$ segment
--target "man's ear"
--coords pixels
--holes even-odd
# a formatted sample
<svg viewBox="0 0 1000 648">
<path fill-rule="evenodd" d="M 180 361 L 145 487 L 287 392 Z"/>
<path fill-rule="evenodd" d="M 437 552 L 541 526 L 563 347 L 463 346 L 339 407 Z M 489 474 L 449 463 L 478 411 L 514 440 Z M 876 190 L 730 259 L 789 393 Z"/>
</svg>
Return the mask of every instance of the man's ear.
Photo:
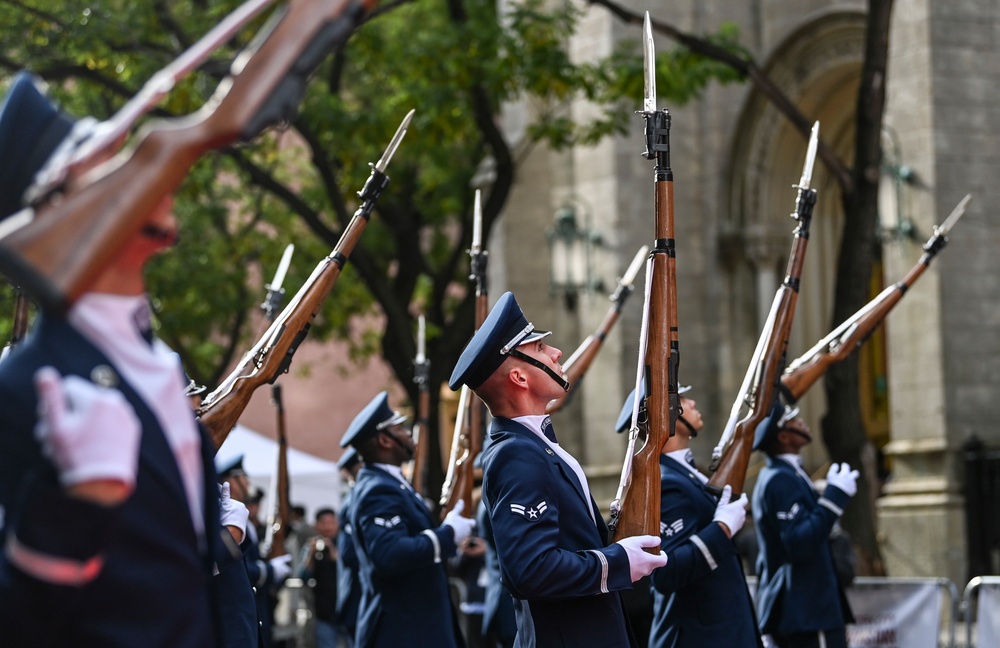
<svg viewBox="0 0 1000 648">
<path fill-rule="evenodd" d="M 527 373 L 522 366 L 513 366 L 508 373 L 508 380 L 518 387 L 523 389 L 527 387 Z"/>
</svg>

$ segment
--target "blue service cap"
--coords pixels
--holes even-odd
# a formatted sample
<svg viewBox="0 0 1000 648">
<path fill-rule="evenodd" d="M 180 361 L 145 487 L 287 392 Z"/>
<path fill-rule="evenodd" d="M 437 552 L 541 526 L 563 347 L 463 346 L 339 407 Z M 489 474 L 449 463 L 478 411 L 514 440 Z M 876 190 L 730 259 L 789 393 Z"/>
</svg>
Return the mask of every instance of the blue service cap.
<svg viewBox="0 0 1000 648">
<path fill-rule="evenodd" d="M 340 447 L 346 447 L 350 444 L 356 448 L 379 431 L 389 427 L 406 421 L 406 417 L 393 410 L 388 403 L 388 394 L 385 390 L 374 397 L 370 403 L 355 417 L 340 441 Z"/>
<path fill-rule="evenodd" d="M 512 293 L 508 291 L 501 296 L 462 353 L 449 380 L 449 385 L 452 390 L 458 390 L 464 383 L 473 389 L 478 387 L 502 364 L 511 350 L 520 345 L 529 343 L 550 335 L 550 331 L 536 330 L 532 324 L 528 322 Z"/>
<path fill-rule="evenodd" d="M 626 398 L 624 402 L 616 423 L 616 432 L 621 433 L 629 430 L 631 426 L 631 419 L 633 411 L 635 393 L 635 389 L 633 389 Z M 691 390 L 692 386 L 678 385 L 678 395 L 683 394 Z M 644 389 L 644 378 L 639 385 Z"/>
<path fill-rule="evenodd" d="M 75 119 L 57 109 L 45 96 L 40 88 L 41 81 L 31 73 L 21 72 L 16 76 L 0 106 L 0 154 L 6 163 L 0 165 L 0 221 L 23 208 L 23 196 L 32 183 L 36 174 L 44 165 L 59 145 L 72 130 Z"/>
<path fill-rule="evenodd" d="M 337 468 L 341 470 L 348 469 L 356 463 L 360 461 L 360 457 L 354 447 L 348 447 L 342 454 L 336 463 Z"/>
<path fill-rule="evenodd" d="M 787 422 L 795 418 L 799 412 L 799 408 L 786 406 L 779 401 L 776 401 L 769 412 L 767 417 L 759 423 L 755 431 L 753 446 L 752 450 L 759 450 L 778 434 Z"/>
<path fill-rule="evenodd" d="M 246 474 L 243 466 L 244 454 L 240 454 L 223 460 L 216 460 L 216 470 L 220 481 L 232 476 Z"/>
</svg>

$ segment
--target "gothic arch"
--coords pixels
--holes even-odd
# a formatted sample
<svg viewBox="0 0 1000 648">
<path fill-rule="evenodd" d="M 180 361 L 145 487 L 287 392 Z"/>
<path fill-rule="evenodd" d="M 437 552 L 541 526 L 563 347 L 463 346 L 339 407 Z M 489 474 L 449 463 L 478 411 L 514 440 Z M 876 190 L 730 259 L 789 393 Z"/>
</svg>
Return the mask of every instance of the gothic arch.
<svg viewBox="0 0 1000 648">
<path fill-rule="evenodd" d="M 721 228 L 728 249 L 732 295 L 752 289 L 755 299 L 742 301 L 741 308 L 757 311 L 741 313 L 741 320 L 755 323 L 753 337 L 733 347 L 752 350 L 763 319 L 784 273 L 795 223 L 787 216 L 794 209 L 795 191 L 791 186 L 800 179 L 807 141 L 757 90 L 751 90 L 739 115 L 730 157 L 728 210 Z M 844 159 L 850 160 L 853 149 L 855 104 L 862 60 L 865 18 L 862 12 L 831 10 L 813 14 L 768 54 L 764 68 L 771 79 L 809 118 L 820 122 L 820 137 Z M 837 254 L 843 218 L 839 188 L 818 159 L 811 183 L 818 193 L 789 351 L 789 360 L 798 356 L 829 331 Z M 818 429 L 818 419 L 826 409 L 822 389 L 814 388 L 802 399 L 803 412 L 813 429 Z M 737 365 L 742 363 L 741 376 L 750 352 L 744 359 L 734 359 Z"/>
</svg>

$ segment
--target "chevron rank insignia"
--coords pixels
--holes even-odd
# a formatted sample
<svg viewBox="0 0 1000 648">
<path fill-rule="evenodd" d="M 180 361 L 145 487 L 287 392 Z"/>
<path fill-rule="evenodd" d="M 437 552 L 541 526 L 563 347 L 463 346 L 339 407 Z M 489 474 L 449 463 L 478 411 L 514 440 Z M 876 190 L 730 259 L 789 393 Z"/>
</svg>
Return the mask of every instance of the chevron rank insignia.
<svg viewBox="0 0 1000 648">
<path fill-rule="evenodd" d="M 796 516 L 800 509 L 800 505 L 797 503 L 795 503 L 788 512 L 777 512 L 776 515 L 777 519 L 782 520 L 793 520 Z"/>
<path fill-rule="evenodd" d="M 547 509 L 547 505 L 545 501 L 542 501 L 534 506 L 528 506 L 512 503 L 510 507 L 512 513 L 520 516 L 530 521 L 537 521 Z"/>
<path fill-rule="evenodd" d="M 373 521 L 376 525 L 381 526 L 387 528 L 391 528 L 395 526 L 401 522 L 401 518 L 397 515 L 389 519 L 379 517 L 375 517 Z"/>
<path fill-rule="evenodd" d="M 678 519 L 668 525 L 661 521 L 660 524 L 660 530 L 661 536 L 670 537 L 682 531 L 684 526 L 682 519 Z"/>
</svg>

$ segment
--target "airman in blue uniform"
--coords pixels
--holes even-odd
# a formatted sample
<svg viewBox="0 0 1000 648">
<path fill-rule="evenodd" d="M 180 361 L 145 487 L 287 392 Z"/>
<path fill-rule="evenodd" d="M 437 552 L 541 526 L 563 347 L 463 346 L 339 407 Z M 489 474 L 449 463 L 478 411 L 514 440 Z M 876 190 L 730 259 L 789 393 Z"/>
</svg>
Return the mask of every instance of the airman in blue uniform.
<svg viewBox="0 0 1000 648">
<path fill-rule="evenodd" d="M 484 401 L 493 416 L 487 449 L 483 451 L 483 497 L 489 516 L 503 583 L 513 597 L 518 629 L 515 646 L 527 647 L 634 646 L 619 592 L 666 562 L 666 556 L 646 553 L 644 547 L 657 547 L 660 539 L 654 536 L 631 537 L 609 545 L 608 528 L 589 490 L 585 474 L 577 460 L 559 445 L 545 409 L 550 401 L 565 394 L 568 386 L 558 361 L 562 352 L 542 341 L 550 332 L 536 330 L 526 319 L 512 293 L 503 294 L 460 357 L 449 382 L 453 390 L 466 385 Z"/>
<path fill-rule="evenodd" d="M 846 648 L 846 624 L 853 620 L 845 595 L 837 580 L 829 538 L 844 508 L 855 493 L 858 473 L 847 465 L 834 463 L 827 474 L 827 485 L 820 495 L 799 462 L 799 451 L 812 440 L 811 433 L 795 408 L 788 408 L 779 403 L 772 408 L 768 418 L 757 429 L 753 447 L 767 454 L 766 465 L 759 475 L 753 492 L 752 507 L 760 549 L 758 564 L 759 580 L 757 602 L 760 630 L 772 638 L 779 648 Z"/>
<path fill-rule="evenodd" d="M 739 557 L 731 539 L 742 527 L 745 520 L 747 500 L 746 494 L 730 502 L 730 489 L 724 490 L 722 498 L 715 498 L 705 487 L 708 480 L 695 466 L 690 442 L 704 426 L 702 416 L 693 399 L 682 395 L 680 399 L 682 412 L 677 422 L 675 435 L 668 440 L 660 457 L 661 485 L 661 508 L 660 523 L 662 547 L 668 557 L 667 565 L 652 573 L 653 618 L 649 648 L 676 648 L 710 646 L 749 648 L 761 645 L 752 599 L 749 593 Z M 630 428 L 634 391 L 626 400 L 618 420 L 617 428 L 620 433 Z M 681 386 L 678 391 L 685 395 L 691 387 Z"/>
<path fill-rule="evenodd" d="M 353 538 L 353 529 L 350 522 L 353 498 L 353 487 L 362 464 L 361 460 L 355 449 L 352 447 L 345 450 L 336 464 L 342 475 L 346 477 L 352 488 L 344 497 L 339 514 L 342 525 L 337 538 L 338 552 L 338 582 L 336 612 L 336 621 L 343 631 L 342 636 L 350 648 L 353 644 L 361 595 L 361 584 L 358 572 L 358 561 Z"/>
<path fill-rule="evenodd" d="M 350 522 L 359 565 L 362 588 L 355 638 L 356 648 L 384 647 L 447 648 L 464 645 L 456 614 L 451 601 L 445 561 L 456 553 L 457 545 L 472 532 L 475 521 L 461 516 L 464 504 L 461 500 L 440 526 L 436 526 L 420 495 L 415 492 L 402 474 L 401 465 L 412 458 L 415 447 L 410 432 L 401 425 L 406 419 L 388 406 L 388 393 L 380 392 L 355 418 L 341 440 L 341 446 L 352 445 L 364 461 L 352 495 Z"/>
</svg>

